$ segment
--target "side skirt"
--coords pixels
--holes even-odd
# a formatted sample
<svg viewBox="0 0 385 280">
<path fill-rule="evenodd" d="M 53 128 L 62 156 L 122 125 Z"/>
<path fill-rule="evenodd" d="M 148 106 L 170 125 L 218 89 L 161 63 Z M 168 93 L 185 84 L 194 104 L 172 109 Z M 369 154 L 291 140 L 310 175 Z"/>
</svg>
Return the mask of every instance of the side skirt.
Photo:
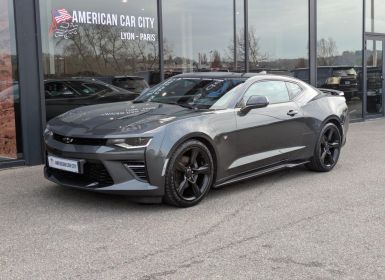
<svg viewBox="0 0 385 280">
<path fill-rule="evenodd" d="M 270 173 L 280 170 L 289 168 L 293 168 L 307 163 L 310 161 L 300 161 L 302 162 L 286 163 L 277 165 L 270 167 L 249 172 L 241 174 L 237 176 L 226 180 L 215 184 L 213 188 L 218 188 L 227 185 L 231 184 L 256 177 Z"/>
</svg>

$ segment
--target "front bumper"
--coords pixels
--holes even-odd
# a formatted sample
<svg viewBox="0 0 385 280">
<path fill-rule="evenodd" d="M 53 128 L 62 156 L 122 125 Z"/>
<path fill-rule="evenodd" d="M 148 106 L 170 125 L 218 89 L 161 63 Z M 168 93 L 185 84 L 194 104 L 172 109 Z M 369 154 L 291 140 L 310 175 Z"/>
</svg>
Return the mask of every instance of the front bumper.
<svg viewBox="0 0 385 280">
<path fill-rule="evenodd" d="M 163 193 L 159 187 L 150 185 L 150 184 L 134 179 L 125 182 L 109 185 L 111 186 L 99 187 L 97 188 L 88 186 L 80 183 L 74 180 L 58 178 L 53 174 L 47 166 L 44 169 L 44 174 L 47 179 L 62 186 L 71 188 L 78 189 L 95 192 L 104 193 L 124 195 L 128 195 L 136 197 L 162 197 Z"/>
<path fill-rule="evenodd" d="M 152 184 L 147 171 L 146 156 L 146 149 L 138 149 L 130 151 L 116 152 L 105 146 L 67 145 L 51 139 L 46 139 L 46 156 L 50 155 L 66 159 L 81 161 L 82 168 L 79 174 L 52 168 L 47 165 L 47 159 L 44 174 L 47 179 L 62 186 L 94 192 L 127 195 L 134 197 L 147 198 L 161 198 L 164 194 L 164 188 Z"/>
</svg>

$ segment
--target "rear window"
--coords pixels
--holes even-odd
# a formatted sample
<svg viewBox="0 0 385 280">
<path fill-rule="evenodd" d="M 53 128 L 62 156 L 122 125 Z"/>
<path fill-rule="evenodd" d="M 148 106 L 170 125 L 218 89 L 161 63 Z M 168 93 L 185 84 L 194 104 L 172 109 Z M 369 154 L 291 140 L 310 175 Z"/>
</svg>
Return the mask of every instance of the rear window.
<svg viewBox="0 0 385 280">
<path fill-rule="evenodd" d="M 131 91 L 140 92 L 149 87 L 147 83 L 144 79 L 140 78 L 138 78 L 132 77 L 134 78 L 129 77 L 126 77 L 122 78 L 117 78 L 113 80 L 113 85 Z"/>
<path fill-rule="evenodd" d="M 292 99 L 299 95 L 302 91 L 302 88 L 298 85 L 294 83 L 290 82 L 286 82 L 286 84 L 288 88 L 290 96 Z"/>
<path fill-rule="evenodd" d="M 357 74 L 356 70 L 354 68 L 351 68 L 347 69 L 337 69 L 333 70 L 333 76 L 338 77 L 343 77 L 356 76 Z"/>
</svg>

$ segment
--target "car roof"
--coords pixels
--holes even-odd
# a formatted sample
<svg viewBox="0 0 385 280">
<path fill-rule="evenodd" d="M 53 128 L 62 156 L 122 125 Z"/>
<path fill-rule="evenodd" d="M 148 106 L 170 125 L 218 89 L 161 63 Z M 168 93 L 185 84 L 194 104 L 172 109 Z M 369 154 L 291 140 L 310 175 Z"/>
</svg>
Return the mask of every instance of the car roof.
<svg viewBox="0 0 385 280">
<path fill-rule="evenodd" d="M 90 82 L 98 84 L 108 84 L 102 81 L 97 79 L 87 78 L 80 78 L 72 77 L 70 78 L 64 78 L 52 79 L 48 79 L 44 80 L 45 83 L 50 82 L 88 82 L 88 83 Z"/>
<path fill-rule="evenodd" d="M 252 83 L 261 80 L 278 80 L 282 81 L 298 83 L 302 85 L 307 84 L 305 85 L 309 85 L 305 82 L 295 77 L 283 75 L 269 74 L 265 74 L 263 75 L 257 75 L 249 79 L 248 82 Z"/>
<path fill-rule="evenodd" d="M 112 79 L 121 79 L 126 78 L 135 79 L 139 79 L 144 80 L 144 78 L 140 76 L 132 76 L 126 75 L 123 75 L 119 76 L 113 76 Z"/>
<path fill-rule="evenodd" d="M 195 72 L 191 73 L 187 73 L 181 74 L 171 77 L 171 78 L 175 77 L 182 78 L 197 78 L 220 79 L 243 79 L 251 81 L 249 82 L 254 82 L 260 80 L 275 80 L 290 81 L 298 83 L 305 83 L 301 80 L 291 76 L 279 75 L 275 74 L 257 73 L 245 73 L 225 72 Z"/>
<path fill-rule="evenodd" d="M 228 79 L 245 78 L 245 79 L 259 75 L 263 75 L 265 74 L 255 73 L 246 73 L 226 72 L 194 72 L 190 73 L 187 73 L 179 74 L 172 77 L 185 78 L 202 78 L 223 79 Z"/>
</svg>

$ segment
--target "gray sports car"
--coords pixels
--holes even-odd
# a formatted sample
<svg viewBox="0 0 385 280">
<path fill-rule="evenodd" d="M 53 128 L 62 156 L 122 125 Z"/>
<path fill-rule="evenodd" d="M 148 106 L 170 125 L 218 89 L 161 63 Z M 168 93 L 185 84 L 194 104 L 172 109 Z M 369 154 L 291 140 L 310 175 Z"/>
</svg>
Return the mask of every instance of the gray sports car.
<svg viewBox="0 0 385 280">
<path fill-rule="evenodd" d="M 88 106 L 75 109 L 56 117 L 48 123 L 44 136 L 47 156 L 45 171 L 46 178 L 63 186 L 99 192 L 129 195 L 143 202 L 164 202 L 181 207 L 193 206 L 202 200 L 210 189 L 278 170 L 305 164 L 309 169 L 322 172 L 329 171 L 336 165 L 342 147 L 345 142 L 349 123 L 347 106 L 343 93 L 331 90 L 319 90 L 299 80 L 290 77 L 262 74 L 216 73 L 192 73 L 175 76 L 144 92 L 134 101 Z"/>
</svg>

